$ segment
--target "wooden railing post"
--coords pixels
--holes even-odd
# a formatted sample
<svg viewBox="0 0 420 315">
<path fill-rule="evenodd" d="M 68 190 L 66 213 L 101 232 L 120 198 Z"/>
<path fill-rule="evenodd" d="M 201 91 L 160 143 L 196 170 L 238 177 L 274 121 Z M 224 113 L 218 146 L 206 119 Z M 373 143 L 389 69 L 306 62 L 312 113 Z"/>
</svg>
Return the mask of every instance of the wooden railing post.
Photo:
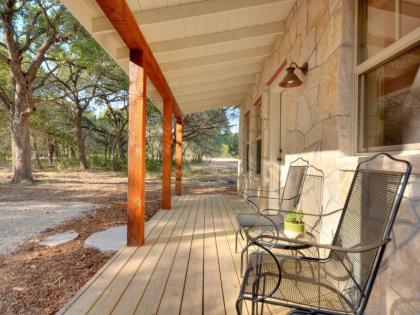
<svg viewBox="0 0 420 315">
<path fill-rule="evenodd" d="M 176 195 L 179 196 L 183 193 L 181 188 L 182 184 L 182 131 L 182 121 L 178 120 L 177 119 L 176 126 L 176 132 L 175 136 L 176 140 L 176 146 L 175 150 L 176 160 L 176 188 L 175 186 Z"/>
<path fill-rule="evenodd" d="M 171 209 L 171 174 L 172 154 L 171 150 L 172 146 L 172 113 L 173 107 L 172 102 L 168 99 L 164 99 L 163 122 L 163 136 L 162 143 L 163 149 L 162 180 L 162 209 Z"/>
<path fill-rule="evenodd" d="M 145 202 L 145 184 L 146 162 L 146 73 L 144 68 L 145 64 L 142 50 L 130 50 L 129 77 L 129 124 L 128 147 L 128 188 L 127 205 L 128 211 L 127 234 L 127 246 L 141 246 L 144 242 L 144 224 Z"/>
</svg>

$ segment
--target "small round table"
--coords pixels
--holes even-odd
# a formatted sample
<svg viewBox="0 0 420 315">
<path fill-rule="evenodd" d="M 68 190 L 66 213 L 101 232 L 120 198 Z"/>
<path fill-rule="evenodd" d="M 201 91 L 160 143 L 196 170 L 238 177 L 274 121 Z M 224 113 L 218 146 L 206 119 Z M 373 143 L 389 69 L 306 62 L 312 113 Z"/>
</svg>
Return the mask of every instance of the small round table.
<svg viewBox="0 0 420 315">
<path fill-rule="evenodd" d="M 249 237 L 253 238 L 263 234 L 266 235 L 279 236 L 277 237 L 292 239 L 284 234 L 284 225 L 277 225 L 278 231 L 277 231 L 275 226 L 271 225 L 257 225 L 249 228 L 247 232 Z M 286 250 L 297 251 L 308 248 L 312 247 L 311 245 L 301 244 L 281 240 L 267 239 L 262 238 L 257 242 L 268 247 L 269 248 L 273 248 Z M 311 233 L 306 231 L 294 239 L 298 240 L 315 242 L 316 237 Z"/>
</svg>

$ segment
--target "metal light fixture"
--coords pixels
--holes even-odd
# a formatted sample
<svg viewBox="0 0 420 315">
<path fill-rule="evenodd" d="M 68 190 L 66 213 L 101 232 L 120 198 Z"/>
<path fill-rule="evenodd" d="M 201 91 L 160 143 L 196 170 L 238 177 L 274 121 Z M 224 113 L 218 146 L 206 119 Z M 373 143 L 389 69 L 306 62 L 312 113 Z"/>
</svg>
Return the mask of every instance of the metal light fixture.
<svg viewBox="0 0 420 315">
<path fill-rule="evenodd" d="M 307 73 L 308 69 L 308 64 L 306 61 L 300 68 L 295 62 L 291 62 L 289 67 L 287 69 L 286 67 L 287 74 L 279 84 L 280 87 L 287 88 L 295 87 L 299 86 L 303 83 L 295 73 L 295 69 L 299 69 L 302 73 L 304 75 Z"/>
</svg>

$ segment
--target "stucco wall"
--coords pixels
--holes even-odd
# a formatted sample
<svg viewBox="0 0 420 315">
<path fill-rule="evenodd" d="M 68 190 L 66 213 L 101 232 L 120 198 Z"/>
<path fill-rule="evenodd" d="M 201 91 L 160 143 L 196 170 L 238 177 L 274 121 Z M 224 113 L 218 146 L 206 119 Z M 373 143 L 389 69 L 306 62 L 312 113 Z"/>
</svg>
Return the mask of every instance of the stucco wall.
<svg viewBox="0 0 420 315">
<path fill-rule="evenodd" d="M 256 80 L 255 87 L 245 100 L 241 108 L 241 117 L 248 112 L 250 116 L 250 172 L 245 173 L 240 166 L 240 187 L 248 186 L 266 188 L 270 186 L 270 171 L 276 169 L 271 166 L 278 163 L 276 156 L 271 150 L 270 126 L 280 125 L 269 120 L 279 118 L 270 114 L 270 95 L 267 83 L 272 76 L 285 59 L 301 64 L 308 60 L 310 70 L 306 76 L 301 76 L 303 83 L 300 87 L 282 90 L 282 107 L 284 140 L 282 144 L 284 155 L 281 177 L 283 183 L 287 174 L 287 165 L 298 156 L 306 158 L 314 165 L 324 171 L 325 177 L 323 198 L 324 212 L 342 207 L 354 170 L 360 157 L 352 155 L 352 127 L 355 121 L 352 115 L 354 103 L 353 96 L 354 2 L 349 0 L 328 1 L 324 0 L 302 0 L 297 3 L 287 19 L 285 34 L 277 39 L 273 46 L 273 54 L 265 59 L 263 70 Z M 394 228 L 393 243 L 388 246 L 378 279 L 366 313 L 371 314 L 414 314 L 420 307 L 420 255 L 415 255 L 420 249 L 420 192 L 420 183 L 416 174 L 411 179 Z M 263 168 L 261 177 L 255 174 L 255 109 L 253 105 L 260 96 L 262 98 L 263 138 Z M 338 220 L 337 216 L 323 222 L 321 242 L 327 242 L 332 239 Z M 415 174 L 420 165 L 416 151 L 404 156 L 413 162 Z M 239 154 L 243 154 L 243 144 Z"/>
</svg>

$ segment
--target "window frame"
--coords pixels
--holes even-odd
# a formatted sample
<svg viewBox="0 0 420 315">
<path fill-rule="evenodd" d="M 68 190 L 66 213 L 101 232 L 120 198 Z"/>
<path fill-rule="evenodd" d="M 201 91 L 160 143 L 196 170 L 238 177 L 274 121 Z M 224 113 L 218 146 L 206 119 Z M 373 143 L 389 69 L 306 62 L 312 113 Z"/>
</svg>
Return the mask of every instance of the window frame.
<svg viewBox="0 0 420 315">
<path fill-rule="evenodd" d="M 352 126 L 353 136 L 353 155 L 365 155 L 371 153 L 373 154 L 377 152 L 384 151 L 395 153 L 405 150 L 420 150 L 420 143 L 373 147 L 364 147 L 364 140 L 365 136 L 364 129 L 364 119 L 363 110 L 365 107 L 363 93 L 364 79 L 364 75 L 375 68 L 384 64 L 407 51 L 416 45 L 420 44 L 420 27 L 401 38 L 371 57 L 359 63 L 359 1 L 355 1 L 354 34 L 355 34 L 354 43 L 354 78 L 353 83 L 354 91 L 353 121 Z"/>
<path fill-rule="evenodd" d="M 244 137 L 246 138 L 244 142 L 244 150 L 245 166 L 242 172 L 249 173 L 250 170 L 249 165 L 249 159 L 250 135 L 250 112 L 248 111 L 244 116 Z"/>
<path fill-rule="evenodd" d="M 260 99 L 255 105 L 256 109 L 255 122 L 256 122 L 255 127 L 256 131 L 255 144 L 255 173 L 257 176 L 261 175 L 262 171 L 262 133 L 263 135 L 262 128 L 262 102 Z M 258 141 L 260 141 L 260 152 L 258 152 Z M 261 130 L 258 130 L 257 126 L 259 126 Z M 258 161 L 258 156 L 260 156 L 260 161 Z"/>
</svg>

